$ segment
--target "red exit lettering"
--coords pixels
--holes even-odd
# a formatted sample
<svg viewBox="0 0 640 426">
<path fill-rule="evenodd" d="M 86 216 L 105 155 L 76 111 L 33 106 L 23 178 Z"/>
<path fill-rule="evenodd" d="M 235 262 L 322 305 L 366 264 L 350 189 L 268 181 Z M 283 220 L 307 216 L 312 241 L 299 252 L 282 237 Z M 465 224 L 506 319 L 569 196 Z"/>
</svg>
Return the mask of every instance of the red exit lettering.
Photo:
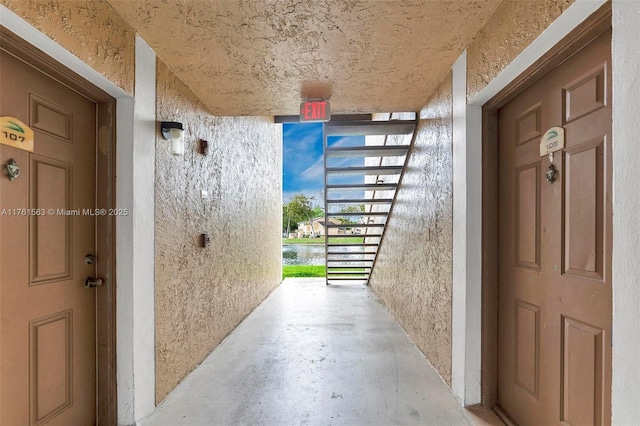
<svg viewBox="0 0 640 426">
<path fill-rule="evenodd" d="M 300 122 L 325 122 L 330 120 L 330 105 L 328 101 L 308 101 L 300 104 Z"/>
</svg>

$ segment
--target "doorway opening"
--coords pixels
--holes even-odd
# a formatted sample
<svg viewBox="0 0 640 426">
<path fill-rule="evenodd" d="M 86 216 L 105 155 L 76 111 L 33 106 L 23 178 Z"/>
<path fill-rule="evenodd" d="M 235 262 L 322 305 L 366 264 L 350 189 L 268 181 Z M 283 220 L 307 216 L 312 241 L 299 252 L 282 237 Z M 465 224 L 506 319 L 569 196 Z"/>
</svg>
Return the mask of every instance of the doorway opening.
<svg viewBox="0 0 640 426">
<path fill-rule="evenodd" d="M 283 189 L 283 276 L 309 276 L 326 277 L 326 283 L 346 281 L 368 282 L 384 232 L 415 132 L 416 122 L 414 112 L 388 114 L 334 115 L 331 122 L 323 123 L 299 123 L 297 117 L 277 117 L 276 122 L 283 123 Z M 297 192 L 306 187 L 313 195 Z M 298 229 L 291 229 L 292 219 Z"/>
</svg>

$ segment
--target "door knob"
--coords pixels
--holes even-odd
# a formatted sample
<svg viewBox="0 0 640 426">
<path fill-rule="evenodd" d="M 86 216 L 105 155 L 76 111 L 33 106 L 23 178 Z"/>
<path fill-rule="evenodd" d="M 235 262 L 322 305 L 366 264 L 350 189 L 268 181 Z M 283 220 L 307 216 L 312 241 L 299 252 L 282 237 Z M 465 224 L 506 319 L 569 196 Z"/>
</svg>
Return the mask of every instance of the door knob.
<svg viewBox="0 0 640 426">
<path fill-rule="evenodd" d="M 103 280 L 99 278 L 93 278 L 89 277 L 85 280 L 84 287 L 87 288 L 96 288 L 101 286 L 103 282 Z"/>
</svg>

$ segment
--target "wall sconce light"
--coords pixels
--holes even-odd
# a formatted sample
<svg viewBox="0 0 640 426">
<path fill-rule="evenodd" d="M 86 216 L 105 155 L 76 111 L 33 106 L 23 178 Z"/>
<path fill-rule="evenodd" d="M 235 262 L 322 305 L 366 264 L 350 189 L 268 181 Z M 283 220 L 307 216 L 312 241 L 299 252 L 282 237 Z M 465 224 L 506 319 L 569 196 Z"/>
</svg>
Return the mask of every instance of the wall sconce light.
<svg viewBox="0 0 640 426">
<path fill-rule="evenodd" d="M 185 151 L 185 145 L 183 137 L 183 124 L 179 122 L 161 122 L 161 131 L 163 136 L 166 140 L 170 140 L 171 146 L 170 151 L 172 155 L 177 156 L 183 156 Z"/>
</svg>

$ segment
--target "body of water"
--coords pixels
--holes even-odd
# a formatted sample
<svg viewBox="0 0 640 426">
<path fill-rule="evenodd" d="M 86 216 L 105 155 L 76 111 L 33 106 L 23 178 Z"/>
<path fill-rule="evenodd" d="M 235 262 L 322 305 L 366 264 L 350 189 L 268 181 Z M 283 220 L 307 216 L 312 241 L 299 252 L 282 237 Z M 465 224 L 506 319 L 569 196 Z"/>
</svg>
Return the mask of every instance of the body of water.
<svg viewBox="0 0 640 426">
<path fill-rule="evenodd" d="M 282 246 L 282 251 L 283 265 L 325 265 L 325 249 L 324 245 L 302 244 L 288 244 Z"/>
<path fill-rule="evenodd" d="M 283 265 L 325 265 L 325 247 L 321 244 L 282 244 L 282 253 Z M 351 247 L 353 248 L 343 249 L 346 255 L 349 253 L 355 253 L 365 250 L 361 247 Z M 342 256 L 336 256 L 336 258 L 340 258 Z"/>
</svg>

